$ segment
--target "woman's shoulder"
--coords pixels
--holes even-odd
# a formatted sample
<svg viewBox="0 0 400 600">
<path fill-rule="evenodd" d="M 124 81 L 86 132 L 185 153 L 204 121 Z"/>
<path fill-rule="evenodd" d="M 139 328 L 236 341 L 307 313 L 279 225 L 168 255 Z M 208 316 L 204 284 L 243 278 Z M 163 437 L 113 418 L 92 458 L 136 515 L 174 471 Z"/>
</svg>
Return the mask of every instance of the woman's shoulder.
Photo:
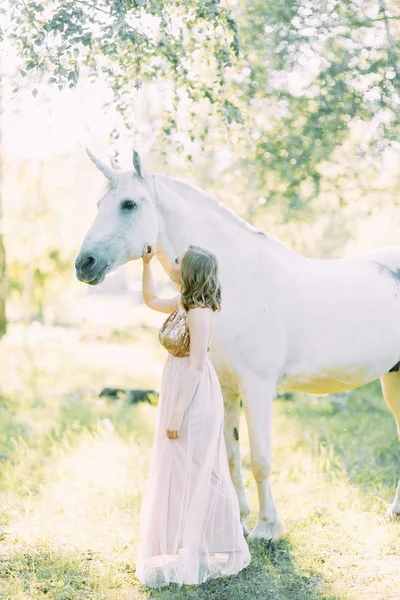
<svg viewBox="0 0 400 600">
<path fill-rule="evenodd" d="M 199 306 L 190 307 L 187 312 L 205 312 L 214 313 L 214 310 L 210 307 L 206 307 L 198 305 Z"/>
<path fill-rule="evenodd" d="M 196 306 L 188 309 L 187 314 L 188 319 L 196 321 L 202 321 L 210 319 L 214 316 L 214 311 L 210 307 L 206 307 Z"/>
</svg>

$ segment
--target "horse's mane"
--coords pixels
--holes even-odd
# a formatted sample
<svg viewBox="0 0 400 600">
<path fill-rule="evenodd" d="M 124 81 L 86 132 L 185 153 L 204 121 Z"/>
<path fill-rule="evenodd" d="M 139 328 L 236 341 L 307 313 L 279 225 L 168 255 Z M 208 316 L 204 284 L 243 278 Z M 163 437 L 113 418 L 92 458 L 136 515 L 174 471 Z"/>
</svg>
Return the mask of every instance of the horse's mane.
<svg viewBox="0 0 400 600">
<path fill-rule="evenodd" d="M 250 232 L 265 236 L 270 237 L 267 233 L 253 226 L 238 215 L 234 211 L 212 196 L 200 188 L 196 186 L 180 180 L 164 175 L 156 175 L 160 178 L 171 188 L 171 187 L 181 195 L 186 196 L 190 193 L 196 195 L 196 200 L 204 204 L 213 210 L 228 218 L 236 224 Z"/>
<path fill-rule="evenodd" d="M 257 235 L 259 239 L 263 240 L 277 249 L 277 250 L 286 252 L 292 255 L 297 255 L 297 253 L 290 249 L 272 235 L 264 231 L 253 226 L 239 216 L 231 209 L 215 198 L 200 188 L 196 186 L 168 176 L 162 175 L 157 175 L 169 188 L 183 196 L 190 194 L 195 195 L 196 201 L 205 205 L 222 216 L 233 222 L 241 228 L 253 234 Z"/>
</svg>

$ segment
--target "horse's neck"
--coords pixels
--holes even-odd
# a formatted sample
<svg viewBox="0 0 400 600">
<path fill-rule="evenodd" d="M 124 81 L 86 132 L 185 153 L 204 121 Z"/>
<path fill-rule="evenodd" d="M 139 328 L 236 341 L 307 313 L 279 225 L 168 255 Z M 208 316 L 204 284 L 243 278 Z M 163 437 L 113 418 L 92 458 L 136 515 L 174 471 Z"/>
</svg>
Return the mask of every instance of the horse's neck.
<svg viewBox="0 0 400 600">
<path fill-rule="evenodd" d="M 272 236 L 255 228 L 245 221 L 224 205 L 201 190 L 193 186 L 165 176 L 157 175 L 157 187 L 160 212 L 160 229 L 158 243 L 158 257 L 164 269 L 168 272 L 170 263 L 176 256 L 190 244 L 202 246 L 215 253 L 222 267 L 225 262 L 233 263 L 248 259 L 247 252 L 262 245 L 263 260 L 268 261 L 269 256 L 274 261 L 294 258 L 298 255 L 286 247 Z"/>
</svg>

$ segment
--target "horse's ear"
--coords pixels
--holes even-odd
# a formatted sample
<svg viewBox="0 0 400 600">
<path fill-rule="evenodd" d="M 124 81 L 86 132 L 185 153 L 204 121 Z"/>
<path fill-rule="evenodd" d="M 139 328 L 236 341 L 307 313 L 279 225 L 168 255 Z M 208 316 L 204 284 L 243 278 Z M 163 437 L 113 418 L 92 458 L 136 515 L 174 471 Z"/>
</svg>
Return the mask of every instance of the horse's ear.
<svg viewBox="0 0 400 600">
<path fill-rule="evenodd" d="M 140 157 L 138 152 L 134 149 L 133 152 L 133 164 L 136 174 L 139 179 L 143 179 L 143 169 L 141 163 Z"/>
<path fill-rule="evenodd" d="M 111 167 L 115 170 L 121 170 L 121 166 L 111 157 L 110 158 Z"/>
</svg>

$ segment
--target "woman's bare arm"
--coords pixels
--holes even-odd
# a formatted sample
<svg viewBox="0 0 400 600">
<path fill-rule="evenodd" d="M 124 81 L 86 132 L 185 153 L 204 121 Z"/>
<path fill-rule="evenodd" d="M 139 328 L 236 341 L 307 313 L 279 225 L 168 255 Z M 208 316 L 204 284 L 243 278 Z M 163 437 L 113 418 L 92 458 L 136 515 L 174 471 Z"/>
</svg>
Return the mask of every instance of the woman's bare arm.
<svg viewBox="0 0 400 600">
<path fill-rule="evenodd" d="M 200 308 L 190 309 L 187 315 L 187 323 L 190 334 L 190 347 L 189 364 L 183 375 L 179 392 L 171 417 L 167 430 L 167 436 L 171 439 L 177 439 L 183 418 L 184 413 L 190 404 L 194 396 L 202 374 L 205 364 L 210 333 L 212 316 L 209 309 Z"/>
<path fill-rule="evenodd" d="M 145 304 L 154 310 L 165 313 L 171 313 L 180 305 L 180 294 L 177 294 L 169 298 L 163 298 L 158 296 L 157 289 L 153 279 L 150 262 L 156 251 L 155 246 L 151 246 L 150 251 L 146 248 L 143 258 L 142 292 Z"/>
</svg>

